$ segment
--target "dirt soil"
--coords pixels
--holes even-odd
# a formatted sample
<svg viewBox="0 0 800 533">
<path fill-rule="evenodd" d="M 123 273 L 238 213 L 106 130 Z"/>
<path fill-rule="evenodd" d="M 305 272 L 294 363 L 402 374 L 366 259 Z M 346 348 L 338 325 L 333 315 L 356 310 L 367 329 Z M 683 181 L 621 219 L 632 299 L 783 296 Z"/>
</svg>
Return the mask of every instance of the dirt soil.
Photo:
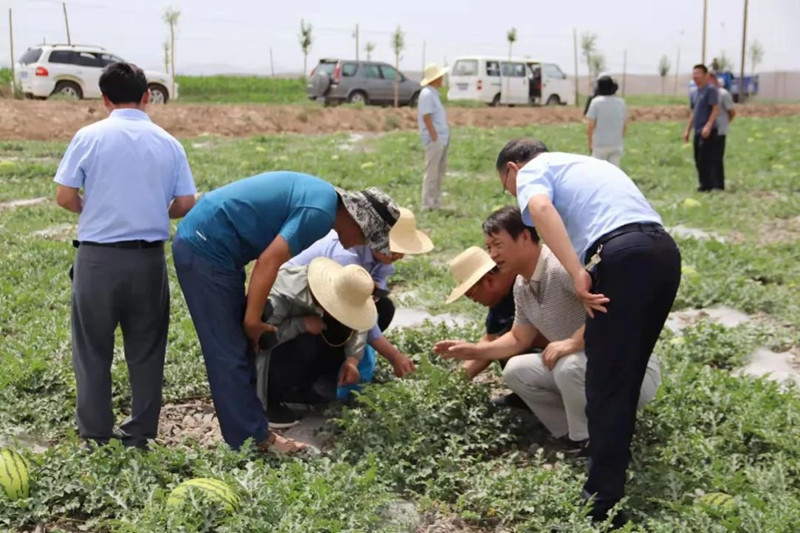
<svg viewBox="0 0 800 533">
<path fill-rule="evenodd" d="M 417 129 L 416 109 L 323 107 L 314 105 L 273 106 L 269 105 L 224 105 L 174 104 L 164 106 L 151 106 L 149 111 L 153 120 L 175 136 L 182 137 L 193 137 L 205 134 L 216 134 L 226 136 L 247 136 L 262 133 L 283 133 L 320 134 L 347 131 L 370 132 Z M 81 127 L 106 117 L 106 111 L 101 102 L 29 101 L 0 99 L 0 140 L 68 140 Z M 448 119 L 451 125 L 484 127 L 519 126 L 581 122 L 583 110 L 573 107 L 511 108 L 454 108 L 448 108 Z M 629 112 L 632 121 L 683 120 L 689 116 L 686 106 L 648 106 L 631 108 Z M 755 116 L 764 117 L 800 115 L 800 105 L 747 104 L 738 108 L 740 116 Z"/>
</svg>

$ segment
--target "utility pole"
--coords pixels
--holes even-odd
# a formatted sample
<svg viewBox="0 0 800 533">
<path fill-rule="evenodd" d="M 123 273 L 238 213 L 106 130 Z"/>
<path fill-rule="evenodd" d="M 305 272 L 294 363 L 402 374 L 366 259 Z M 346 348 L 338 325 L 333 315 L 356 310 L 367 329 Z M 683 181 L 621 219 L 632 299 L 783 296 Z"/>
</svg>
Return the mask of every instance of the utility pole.
<svg viewBox="0 0 800 533">
<path fill-rule="evenodd" d="M 427 41 L 423 40 L 422 53 L 422 69 L 423 73 L 426 65 L 426 42 Z"/>
<path fill-rule="evenodd" d="M 359 25 L 357 22 L 354 35 L 355 39 L 355 43 L 356 55 L 355 57 L 356 61 L 359 61 Z"/>
<path fill-rule="evenodd" d="M 15 72 L 15 57 L 14 52 L 13 31 L 12 8 L 9 7 L 8 13 L 9 27 L 10 51 L 10 62 L 11 72 L 12 92 L 15 97 L 16 96 L 17 90 Z"/>
<path fill-rule="evenodd" d="M 273 50 L 271 46 L 270 48 L 270 67 L 271 77 L 273 77 L 274 79 L 275 74 L 274 67 L 273 54 Z"/>
<path fill-rule="evenodd" d="M 743 28 L 741 54 L 741 73 L 739 81 L 739 101 L 744 102 L 746 98 L 745 71 L 746 49 L 747 24 L 748 20 L 748 0 L 744 0 Z"/>
<path fill-rule="evenodd" d="M 677 49 L 675 69 L 674 82 L 674 92 L 677 96 L 678 92 L 678 79 L 680 68 L 680 44 Z"/>
<path fill-rule="evenodd" d="M 67 41 L 70 46 L 71 44 L 71 38 L 69 26 L 66 2 L 62 2 L 62 5 L 65 22 L 66 27 Z"/>
<path fill-rule="evenodd" d="M 627 64 L 627 49 L 624 50 L 623 65 L 623 69 L 622 90 L 622 97 L 626 96 L 625 95 L 626 82 Z"/>
<path fill-rule="evenodd" d="M 708 4 L 708 0 L 704 0 L 703 15 L 703 20 L 702 43 L 702 64 L 706 65 L 706 52 L 707 30 L 707 18 Z"/>
<path fill-rule="evenodd" d="M 578 78 L 578 51 L 577 36 L 577 32 L 576 28 L 573 28 L 574 59 L 575 85 L 575 103 L 576 107 L 580 107 L 579 99 Z"/>
</svg>

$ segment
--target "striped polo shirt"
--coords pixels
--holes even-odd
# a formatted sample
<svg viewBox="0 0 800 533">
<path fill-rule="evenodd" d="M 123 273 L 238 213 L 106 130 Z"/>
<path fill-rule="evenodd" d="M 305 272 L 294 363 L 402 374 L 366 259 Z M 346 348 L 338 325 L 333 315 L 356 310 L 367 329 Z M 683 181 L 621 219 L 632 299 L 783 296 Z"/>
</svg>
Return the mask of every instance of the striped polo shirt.
<svg viewBox="0 0 800 533">
<path fill-rule="evenodd" d="M 551 342 L 565 340 L 573 335 L 585 322 L 587 316 L 581 301 L 575 294 L 572 279 L 549 248 L 542 246 L 540 256 L 532 277 L 528 280 L 518 275 L 514 284 L 515 315 L 515 323 L 524 326 L 533 326 Z M 647 371 L 658 384 L 661 380 L 660 363 L 656 355 L 652 354 L 647 365 Z"/>
<path fill-rule="evenodd" d="M 586 312 L 580 300 L 575 294 L 572 279 L 548 247 L 543 245 L 533 276 L 529 280 L 517 275 L 514 287 L 514 297 L 516 309 L 515 323 L 524 326 L 533 326 L 551 342 L 564 340 L 571 337 L 585 322 Z"/>
</svg>

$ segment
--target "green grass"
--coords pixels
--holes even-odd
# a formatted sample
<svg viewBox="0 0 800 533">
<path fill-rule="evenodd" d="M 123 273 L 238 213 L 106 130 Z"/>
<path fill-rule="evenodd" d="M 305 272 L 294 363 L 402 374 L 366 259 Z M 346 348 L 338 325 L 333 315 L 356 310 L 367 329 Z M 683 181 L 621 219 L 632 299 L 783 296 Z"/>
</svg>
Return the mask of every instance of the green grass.
<svg viewBox="0 0 800 533">
<path fill-rule="evenodd" d="M 213 75 L 215 76 L 176 76 L 179 84 L 180 102 L 193 103 L 257 103 L 280 104 L 302 104 L 308 102 L 305 81 L 301 79 L 289 79 L 254 76 Z M 687 105 L 688 97 L 671 95 L 629 95 L 624 98 L 629 106 L 682 105 Z M 486 103 L 474 101 L 448 102 L 450 107 L 486 107 Z M 443 102 L 447 102 L 447 86 L 440 90 Z M 580 100 L 582 106 L 586 96 L 582 94 Z"/>
<path fill-rule="evenodd" d="M 180 101 L 190 103 L 261 103 L 278 104 L 301 103 L 307 101 L 305 81 L 299 78 L 295 79 L 272 78 L 256 76 L 233 76 L 215 75 L 213 76 L 176 76 L 179 87 Z"/>
<path fill-rule="evenodd" d="M 10 69 L 5 67 L 0 69 L 0 98 L 12 96 L 12 75 Z"/>
<path fill-rule="evenodd" d="M 157 448 L 148 455 L 112 447 L 91 453 L 81 450 L 73 434 L 74 380 L 71 367 L 68 270 L 74 251 L 69 243 L 36 236 L 32 232 L 74 223 L 75 217 L 50 203 L 0 211 L 0 334 L 0 429 L 16 428 L 56 443 L 44 456 L 28 455 L 35 473 L 32 497 L 14 504 L 0 497 L 0 528 L 31 531 L 38 522 L 71 531 L 83 523 L 92 531 L 392 531 L 385 518 L 388 502 L 399 497 L 414 501 L 422 510 L 459 516 L 475 527 L 538 532 L 557 522 L 567 524 L 571 531 L 595 531 L 581 519 L 576 504 L 586 465 L 548 452 L 531 456 L 526 448 L 542 436 L 539 427 L 488 404 L 488 386 L 467 384 L 455 370 L 430 354 L 433 341 L 447 337 L 477 338 L 483 311 L 465 299 L 447 307 L 443 301 L 451 286 L 446 262 L 465 248 L 482 242 L 480 223 L 491 210 L 512 200 L 504 195 L 491 165 L 498 149 L 511 137 L 536 134 L 554 150 L 582 151 L 586 140 L 581 125 L 454 129 L 442 212 L 419 212 L 423 151 L 414 132 L 396 132 L 361 141 L 356 150 L 343 150 L 348 134 L 308 137 L 288 134 L 229 140 L 212 136 L 183 140 L 200 190 L 208 190 L 258 172 L 288 168 L 313 173 L 348 189 L 379 185 L 418 214 L 418 222 L 437 244 L 431 255 L 399 261 L 393 289 L 404 305 L 468 315 L 476 319 L 474 326 L 454 329 L 430 325 L 393 334 L 393 339 L 421 368 L 412 379 L 394 380 L 383 362 L 378 372 L 385 384 L 369 387 L 355 408 L 341 410 L 334 428 L 336 447 L 325 457 L 297 460 L 256 458 L 250 451 Z M 800 415 L 800 396 L 768 382 L 731 375 L 755 346 L 782 348 L 797 345 L 800 322 L 800 177 L 794 149 L 800 141 L 795 117 L 771 119 L 740 118 L 728 137 L 727 193 L 698 195 L 690 148 L 681 143 L 681 122 L 631 123 L 622 164 L 670 226 L 680 225 L 716 232 L 727 242 L 679 238 L 685 272 L 675 309 L 727 305 L 758 317 L 752 324 L 732 329 L 700 322 L 678 338 L 665 333 L 657 348 L 665 380 L 655 401 L 640 415 L 626 507 L 644 532 L 792 532 L 800 530 L 800 449 L 796 436 Z M 65 143 L 0 142 L 0 202 L 53 195 L 52 178 Z M 165 378 L 165 401 L 209 395 L 197 337 L 171 270 L 172 314 Z M 237 489 L 243 501 L 242 511 L 229 518 L 203 500 L 178 511 L 164 507 L 169 489 L 193 476 L 219 476 Z M 114 402 L 120 416 L 130 399 L 121 351 L 114 366 Z M 733 512 L 695 504 L 698 494 L 723 491 L 736 498 Z"/>
<path fill-rule="evenodd" d="M 628 106 L 650 106 L 673 105 L 683 105 L 688 107 L 689 101 L 688 92 L 685 94 L 676 95 L 668 94 L 664 95 L 658 94 L 633 94 L 625 95 L 624 98 Z"/>
</svg>

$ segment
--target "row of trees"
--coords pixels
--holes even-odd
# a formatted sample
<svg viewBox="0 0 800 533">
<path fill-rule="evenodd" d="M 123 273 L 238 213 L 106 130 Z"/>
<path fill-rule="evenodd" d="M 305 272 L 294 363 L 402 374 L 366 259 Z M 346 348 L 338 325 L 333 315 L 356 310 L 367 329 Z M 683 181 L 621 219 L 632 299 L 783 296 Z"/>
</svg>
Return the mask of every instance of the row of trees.
<svg viewBox="0 0 800 533">
<path fill-rule="evenodd" d="M 586 32 L 581 35 L 580 46 L 581 52 L 590 76 L 590 84 L 602 72 L 606 69 L 606 60 L 604 55 L 597 50 L 597 33 Z M 170 6 L 164 11 L 163 19 L 169 28 L 169 39 L 163 43 L 165 71 L 171 72 L 173 79 L 175 75 L 175 30 L 181 14 L 180 10 Z M 314 41 L 312 25 L 301 18 L 298 40 L 304 56 L 303 75 L 307 75 L 307 60 Z M 399 64 L 406 46 L 405 34 L 399 25 L 391 36 L 390 45 L 395 57 L 395 68 L 399 71 Z M 751 65 L 751 72 L 754 73 L 758 65 L 762 63 L 764 55 L 764 50 L 762 45 L 757 39 L 749 43 L 748 54 Z M 659 61 L 657 69 L 662 81 L 662 94 L 664 91 L 664 82 L 673 67 L 667 55 L 663 55 Z M 720 71 L 727 71 L 732 69 L 733 64 L 724 52 L 715 59 L 715 68 Z M 506 38 L 509 48 L 509 59 L 513 54 L 513 47 L 518 38 L 517 30 L 513 27 L 506 32 Z M 367 54 L 367 60 L 371 60 L 372 53 L 376 47 L 376 43 L 370 41 L 365 44 L 364 48 Z M 395 80 L 395 105 L 397 104 L 398 80 Z"/>
</svg>

